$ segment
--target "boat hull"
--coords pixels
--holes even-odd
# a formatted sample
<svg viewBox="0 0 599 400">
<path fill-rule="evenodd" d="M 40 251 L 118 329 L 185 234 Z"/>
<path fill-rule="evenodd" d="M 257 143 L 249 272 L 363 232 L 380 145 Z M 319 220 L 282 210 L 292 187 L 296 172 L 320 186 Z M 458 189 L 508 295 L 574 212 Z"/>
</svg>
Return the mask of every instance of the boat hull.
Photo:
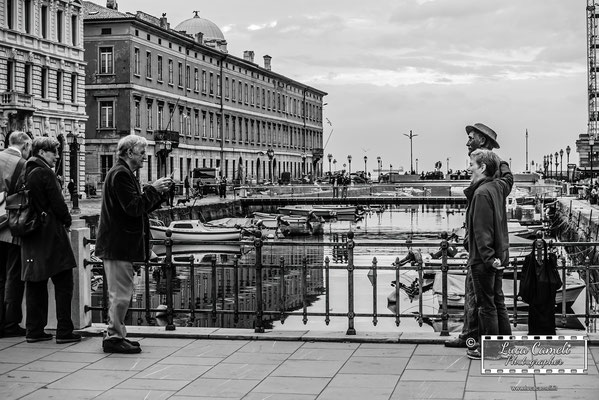
<svg viewBox="0 0 599 400">
<path fill-rule="evenodd" d="M 198 231 L 178 229 L 173 229 L 165 227 L 150 227 L 151 234 L 153 239 L 162 240 L 167 240 L 166 230 L 170 229 L 172 233 L 170 239 L 178 243 L 200 243 L 220 241 L 236 241 L 240 240 L 240 230 L 236 229 L 217 228 L 204 231 Z"/>
</svg>

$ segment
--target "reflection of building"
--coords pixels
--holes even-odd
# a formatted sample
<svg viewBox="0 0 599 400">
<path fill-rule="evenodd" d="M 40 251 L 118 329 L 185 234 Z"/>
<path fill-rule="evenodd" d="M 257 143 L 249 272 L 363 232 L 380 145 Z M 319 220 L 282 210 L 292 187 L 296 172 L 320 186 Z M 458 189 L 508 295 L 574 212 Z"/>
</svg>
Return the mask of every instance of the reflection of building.
<svg viewBox="0 0 599 400">
<path fill-rule="evenodd" d="M 229 180 L 243 172 L 242 179 L 252 177 L 261 180 L 267 178 L 270 164 L 276 177 L 286 170 L 298 177 L 302 170 L 302 153 L 307 155 L 306 163 L 321 175 L 323 138 L 322 125 L 322 100 L 325 93 L 272 71 L 270 56 L 264 56 L 263 67 L 254 62 L 254 51 L 245 51 L 242 59 L 228 54 L 226 41 L 220 29 L 213 23 L 196 15 L 172 29 L 164 14 L 160 19 L 141 12 L 133 14 L 119 12 L 114 1 L 108 1 L 106 8 L 86 1 L 85 36 L 86 56 L 88 60 L 86 90 L 87 111 L 90 117 L 85 131 L 91 151 L 87 160 L 89 172 L 97 182 L 103 181 L 105 174 L 114 162 L 116 144 L 119 138 L 132 132 L 146 137 L 151 143 L 147 167 L 140 171 L 142 182 L 179 170 L 175 179 L 182 180 L 189 170 L 196 167 L 217 167 Z M 274 151 L 272 164 L 267 154 L 271 147 Z"/>
<path fill-rule="evenodd" d="M 49 136 L 58 138 L 62 145 L 63 155 L 56 167 L 57 174 L 65 177 L 65 171 L 70 171 L 70 161 L 67 155 L 68 147 L 65 140 L 68 133 L 83 135 L 83 125 L 86 119 L 84 100 L 84 67 L 82 13 L 82 5 L 80 0 L 65 1 L 5 0 L 0 7 L 0 102 L 0 150 L 6 145 L 8 136 L 13 130 L 22 130 L 34 136 Z M 78 179 L 80 186 L 79 192 L 83 192 L 85 172 L 84 164 L 80 162 Z"/>
</svg>

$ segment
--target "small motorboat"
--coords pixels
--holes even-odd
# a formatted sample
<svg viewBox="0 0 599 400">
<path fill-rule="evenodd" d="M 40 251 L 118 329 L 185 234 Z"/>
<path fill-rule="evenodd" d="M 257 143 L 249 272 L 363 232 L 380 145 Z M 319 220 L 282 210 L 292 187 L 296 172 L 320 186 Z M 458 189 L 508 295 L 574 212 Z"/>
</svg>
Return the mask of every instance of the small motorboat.
<svg viewBox="0 0 599 400">
<path fill-rule="evenodd" d="M 270 214 L 272 213 L 254 212 L 254 218 L 262 222 L 268 229 L 279 229 L 283 232 L 285 236 L 304 235 L 311 235 L 318 234 L 323 232 L 323 223 L 325 222 L 323 218 L 317 216 L 313 213 L 306 216 L 294 215 Z"/>
<path fill-rule="evenodd" d="M 174 221 L 167 227 L 163 224 L 152 220 L 150 228 L 153 239 L 164 240 L 167 238 L 166 231 L 171 230 L 171 239 L 176 243 L 201 243 L 217 241 L 238 241 L 241 237 L 241 229 L 236 227 L 221 227 L 211 226 L 203 223 L 198 220 L 186 220 Z"/>
<path fill-rule="evenodd" d="M 307 216 L 311 213 L 319 217 L 328 218 L 332 218 L 340 216 L 354 216 L 357 214 L 357 210 L 356 206 L 343 206 L 339 205 L 319 206 L 289 205 L 291 206 L 287 206 L 281 207 L 277 210 L 282 214 L 287 215 L 294 215 Z"/>
</svg>

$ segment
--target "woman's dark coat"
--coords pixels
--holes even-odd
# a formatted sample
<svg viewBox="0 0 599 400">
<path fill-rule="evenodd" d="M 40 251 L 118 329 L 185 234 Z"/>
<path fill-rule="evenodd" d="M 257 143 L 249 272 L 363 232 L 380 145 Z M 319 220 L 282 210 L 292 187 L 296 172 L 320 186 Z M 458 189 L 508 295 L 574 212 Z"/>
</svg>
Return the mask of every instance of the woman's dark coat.
<svg viewBox="0 0 599 400">
<path fill-rule="evenodd" d="M 49 278 L 63 271 L 77 266 L 66 228 L 70 227 L 72 219 L 60 188 L 60 183 L 52 168 L 42 159 L 37 157 L 31 157 L 26 164 L 27 181 L 33 205 L 43 222 L 39 229 L 22 239 L 21 251 L 22 255 L 22 281 L 41 281 Z"/>
<path fill-rule="evenodd" d="M 120 158 L 107 174 L 103 189 L 101 212 L 96 242 L 95 255 L 103 259 L 117 260 L 135 262 L 142 262 L 147 260 L 149 256 L 149 222 L 148 213 L 159 207 L 162 201 L 162 197 L 154 187 L 148 186 L 142 191 L 138 181 L 126 162 Z"/>
</svg>

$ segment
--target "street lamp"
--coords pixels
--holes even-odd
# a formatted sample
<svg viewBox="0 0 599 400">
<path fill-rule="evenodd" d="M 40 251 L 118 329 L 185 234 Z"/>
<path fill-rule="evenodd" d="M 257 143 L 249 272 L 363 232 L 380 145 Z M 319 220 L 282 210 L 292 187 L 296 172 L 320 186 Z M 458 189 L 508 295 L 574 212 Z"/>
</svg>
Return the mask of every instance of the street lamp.
<svg viewBox="0 0 599 400">
<path fill-rule="evenodd" d="M 414 174 L 413 155 L 413 146 L 412 148 L 413 137 L 419 136 L 417 134 L 413 134 L 411 129 L 409 135 L 408 134 L 404 134 L 404 136 L 408 137 L 410 140 L 410 153 L 411 169 L 410 173 L 413 174 Z"/>
<path fill-rule="evenodd" d="M 377 156 L 378 175 L 379 175 L 380 177 L 381 173 L 382 160 L 380 156 Z"/>
<path fill-rule="evenodd" d="M 553 159 L 551 155 L 548 155 L 549 165 L 550 169 L 549 167 L 550 174 L 553 178 Z"/>
<path fill-rule="evenodd" d="M 449 162 L 450 158 L 448 156 L 446 160 L 447 168 L 447 174 L 449 174 Z"/>
<path fill-rule="evenodd" d="M 559 154 L 556 150 L 555 155 L 555 174 L 557 180 L 558 174 L 558 158 Z"/>
<path fill-rule="evenodd" d="M 364 158 L 364 162 L 365 166 L 364 171 L 365 179 L 367 176 L 367 162 L 368 158 L 365 154 Z"/>
<path fill-rule="evenodd" d="M 594 138 L 591 137 L 589 140 L 590 152 L 590 173 L 591 177 L 590 182 L 592 186 L 593 183 L 593 154 Z"/>
<path fill-rule="evenodd" d="M 74 184 L 74 190 L 71 194 L 72 198 L 72 208 L 71 213 L 76 214 L 80 213 L 78 188 L 79 184 L 78 171 L 78 159 L 79 157 L 78 152 L 80 148 L 80 144 L 78 143 L 77 136 L 70 131 L 67 135 L 67 143 L 69 144 L 70 160 L 70 170 L 69 172 L 70 180 L 73 180 Z"/>
<path fill-rule="evenodd" d="M 561 148 L 559 153 L 560 155 L 560 180 L 563 180 L 563 156 L 564 150 L 562 149 Z"/>
<path fill-rule="evenodd" d="M 334 170 L 336 173 L 336 166 L 337 160 L 335 159 L 333 159 Z"/>
<path fill-rule="evenodd" d="M 416 174 L 418 174 L 418 158 L 415 159 L 416 164 L 414 165 L 416 165 L 416 169 L 415 170 Z"/>
<path fill-rule="evenodd" d="M 329 163 L 329 173 L 331 176 L 331 162 L 333 157 L 331 153 L 330 152 L 327 156 Z"/>
<path fill-rule="evenodd" d="M 269 159 L 269 177 L 271 182 L 273 182 L 273 165 L 274 151 L 272 147 L 269 147 L 266 152 Z"/>
<path fill-rule="evenodd" d="M 347 158 L 349 165 L 349 169 L 348 171 L 351 176 L 351 166 L 352 156 L 350 155 L 348 155 Z"/>
<path fill-rule="evenodd" d="M 306 153 L 304 152 L 301 153 L 302 165 L 302 174 L 305 175 L 306 175 L 306 170 L 305 161 L 307 157 Z"/>
<path fill-rule="evenodd" d="M 509 161 L 509 165 L 511 171 L 512 168 L 512 159 L 510 156 Z"/>
<path fill-rule="evenodd" d="M 566 148 L 567 160 L 567 164 L 569 164 L 569 157 L 571 149 L 569 145 Z"/>
</svg>

